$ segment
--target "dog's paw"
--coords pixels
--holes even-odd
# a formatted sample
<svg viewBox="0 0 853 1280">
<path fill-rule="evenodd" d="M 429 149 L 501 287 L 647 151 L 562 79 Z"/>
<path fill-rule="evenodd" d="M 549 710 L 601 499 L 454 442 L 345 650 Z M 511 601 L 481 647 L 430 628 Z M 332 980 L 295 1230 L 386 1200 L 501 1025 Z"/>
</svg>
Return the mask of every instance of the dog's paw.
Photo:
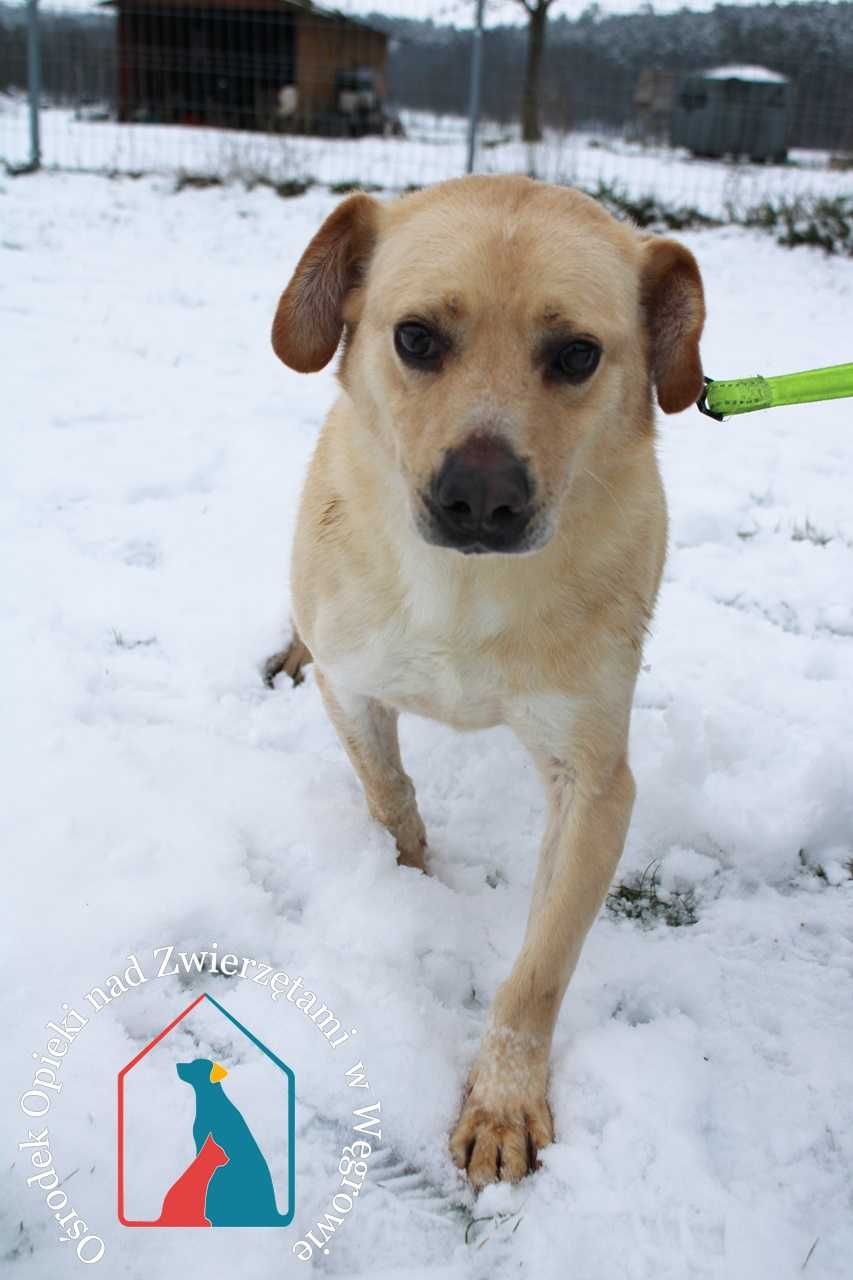
<svg viewBox="0 0 853 1280">
<path fill-rule="evenodd" d="M 414 789 L 411 779 L 396 770 L 390 775 L 393 780 L 393 787 L 386 786 L 380 794 L 378 789 L 368 796 L 368 806 L 372 817 L 389 831 L 395 840 L 398 865 L 412 868 L 428 874 L 425 859 L 427 844 L 426 830 L 417 808 Z"/>
<path fill-rule="evenodd" d="M 425 861 L 425 857 L 427 846 L 426 832 L 419 813 L 415 810 L 399 828 L 396 833 L 397 859 L 398 865 L 413 868 L 429 874 Z"/>
<path fill-rule="evenodd" d="M 312 655 L 307 647 L 298 635 L 294 634 L 294 638 L 286 648 L 270 656 L 265 662 L 262 669 L 264 682 L 269 688 L 273 688 L 275 677 L 282 672 L 289 676 L 294 686 L 299 685 L 304 679 L 303 668 L 312 661 Z"/>
<path fill-rule="evenodd" d="M 544 1093 L 506 1095 L 487 1104 L 478 1097 L 476 1087 L 469 1093 L 450 1141 L 450 1151 L 456 1165 L 464 1170 L 476 1191 L 495 1181 L 516 1182 L 537 1168 L 539 1150 L 553 1141 L 553 1120 Z"/>
</svg>

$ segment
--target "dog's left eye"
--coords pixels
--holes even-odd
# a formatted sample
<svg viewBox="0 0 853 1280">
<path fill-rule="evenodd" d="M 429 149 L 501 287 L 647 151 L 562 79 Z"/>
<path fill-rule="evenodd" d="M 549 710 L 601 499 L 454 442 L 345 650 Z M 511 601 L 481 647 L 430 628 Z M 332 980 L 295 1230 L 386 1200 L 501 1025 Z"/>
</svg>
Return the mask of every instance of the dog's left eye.
<svg viewBox="0 0 853 1280">
<path fill-rule="evenodd" d="M 425 325 L 413 322 L 406 322 L 396 326 L 394 333 L 395 347 L 400 357 L 408 363 L 424 365 L 435 363 L 442 353 L 442 345 L 436 335 Z"/>
<path fill-rule="evenodd" d="M 601 348 L 589 340 L 574 340 L 559 349 L 552 360 L 549 371 L 553 377 L 573 383 L 579 383 L 590 377 L 597 367 L 601 356 Z"/>
</svg>

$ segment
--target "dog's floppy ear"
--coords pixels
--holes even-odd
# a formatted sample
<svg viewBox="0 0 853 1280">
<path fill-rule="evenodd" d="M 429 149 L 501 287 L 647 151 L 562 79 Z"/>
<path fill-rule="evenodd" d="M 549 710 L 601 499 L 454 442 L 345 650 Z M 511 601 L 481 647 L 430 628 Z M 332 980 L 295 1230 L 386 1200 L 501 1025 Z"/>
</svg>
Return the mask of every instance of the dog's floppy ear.
<svg viewBox="0 0 853 1280">
<path fill-rule="evenodd" d="M 680 412 L 696 402 L 702 391 L 703 377 L 699 346 L 705 315 L 702 280 L 694 257 L 683 245 L 669 239 L 649 237 L 643 249 L 641 295 L 649 346 L 650 371 L 660 407 L 667 413 Z"/>
<path fill-rule="evenodd" d="M 277 356 L 289 367 L 299 372 L 314 372 L 323 368 L 334 356 L 343 330 L 343 306 L 347 293 L 359 283 L 373 246 L 380 205 L 365 194 L 354 194 L 341 203 L 325 221 L 303 254 L 288 285 L 279 301 L 272 328 L 272 345 Z"/>
</svg>

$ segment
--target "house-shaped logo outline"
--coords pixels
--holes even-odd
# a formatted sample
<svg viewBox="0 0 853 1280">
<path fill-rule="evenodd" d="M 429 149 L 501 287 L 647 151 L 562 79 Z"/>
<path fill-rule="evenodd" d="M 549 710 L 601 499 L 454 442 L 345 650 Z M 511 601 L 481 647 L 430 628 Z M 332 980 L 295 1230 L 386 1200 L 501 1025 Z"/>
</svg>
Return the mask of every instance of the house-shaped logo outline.
<svg viewBox="0 0 853 1280">
<path fill-rule="evenodd" d="M 124 1099 L 125 1079 L 138 1063 L 166 1038 L 183 1019 L 204 1000 L 207 1000 L 284 1073 L 287 1083 L 288 1181 L 288 1212 L 282 1216 L 281 1227 L 289 1225 L 295 1213 L 295 1075 L 292 1069 L 266 1046 L 244 1025 L 211 995 L 205 992 L 195 999 L 164 1028 L 129 1062 L 118 1072 L 117 1091 L 117 1211 L 119 1222 L 125 1227 L 154 1227 L 159 1224 L 155 1221 L 129 1219 L 125 1214 L 124 1161 L 125 1148 L 124 1127 Z"/>
</svg>

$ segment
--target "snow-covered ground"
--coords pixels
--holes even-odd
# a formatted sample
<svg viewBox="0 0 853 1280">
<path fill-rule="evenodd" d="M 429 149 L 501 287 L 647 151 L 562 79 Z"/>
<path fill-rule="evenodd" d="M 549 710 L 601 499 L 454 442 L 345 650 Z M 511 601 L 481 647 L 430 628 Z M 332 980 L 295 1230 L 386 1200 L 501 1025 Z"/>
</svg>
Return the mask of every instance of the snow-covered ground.
<svg viewBox="0 0 853 1280">
<path fill-rule="evenodd" d="M 405 138 L 326 139 L 198 128 L 77 119 L 71 109 L 51 108 L 41 114 L 42 155 L 45 166 L 106 172 L 174 174 L 183 171 L 196 175 L 339 184 L 354 182 L 398 189 L 459 176 L 465 171 L 467 125 L 465 119 L 404 111 Z M 531 172 L 544 179 L 595 188 L 599 182 L 617 185 L 634 197 L 654 196 L 671 204 L 692 206 L 713 217 L 722 217 L 730 207 L 743 211 L 765 200 L 808 194 L 830 196 L 851 193 L 850 173 L 830 171 L 826 152 L 793 151 L 789 165 L 752 165 L 694 159 L 684 150 L 628 142 L 607 132 L 578 131 L 567 134 L 549 132 L 544 142 L 532 149 L 519 141 L 517 126 L 502 127 L 486 120 L 481 128 L 478 167 L 485 172 Z M 12 164 L 24 164 L 29 156 L 29 121 L 25 99 L 0 95 L 0 159 Z"/>
<path fill-rule="evenodd" d="M 0 310 L 2 321 L 3 761 L 4 1125 L 0 1255 L 14 1280 L 55 1280 L 81 1271 L 17 1147 L 30 1123 L 18 1108 L 49 1035 L 44 1025 L 136 954 L 150 970 L 153 947 L 230 950 L 297 973 L 358 1032 L 358 1056 L 334 1060 L 303 1016 L 236 978 L 147 980 L 102 1009 L 67 1053 L 49 1115 L 51 1149 L 70 1201 L 106 1245 L 102 1276 L 261 1280 L 303 1274 L 447 1280 L 503 1277 L 764 1280 L 849 1278 L 853 1239 L 853 734 L 853 401 L 784 410 L 716 424 L 691 411 L 661 423 L 661 457 L 672 510 L 672 553 L 637 695 L 631 750 L 640 793 L 619 878 L 631 884 L 655 861 L 666 912 L 637 921 L 609 906 L 594 927 L 558 1024 L 551 1089 L 558 1139 L 523 1186 L 489 1188 L 475 1204 L 450 1163 L 445 1144 L 490 999 L 519 947 L 544 813 L 538 782 L 520 747 L 503 731 L 465 736 L 410 718 L 401 733 L 431 839 L 433 878 L 397 869 L 390 840 L 373 824 L 314 687 L 265 689 L 258 666 L 279 643 L 288 618 L 287 556 L 301 476 L 335 384 L 331 373 L 302 379 L 274 361 L 267 333 L 278 289 L 334 197 L 316 190 L 293 201 L 235 186 L 173 194 L 170 182 L 54 174 L 0 181 Z M 206 988 L 284 1053 L 297 1070 L 297 1217 L 288 1231 L 132 1231 L 115 1222 L 115 1073 L 195 995 Z M 709 303 L 705 364 L 717 376 L 793 370 L 849 360 L 853 265 L 732 228 L 686 236 L 704 271 Z M 300 1263 L 289 1250 L 328 1204 L 347 1115 L 338 1071 L 361 1055 L 382 1108 L 382 1142 L 358 1204 L 317 1264 Z"/>
</svg>

